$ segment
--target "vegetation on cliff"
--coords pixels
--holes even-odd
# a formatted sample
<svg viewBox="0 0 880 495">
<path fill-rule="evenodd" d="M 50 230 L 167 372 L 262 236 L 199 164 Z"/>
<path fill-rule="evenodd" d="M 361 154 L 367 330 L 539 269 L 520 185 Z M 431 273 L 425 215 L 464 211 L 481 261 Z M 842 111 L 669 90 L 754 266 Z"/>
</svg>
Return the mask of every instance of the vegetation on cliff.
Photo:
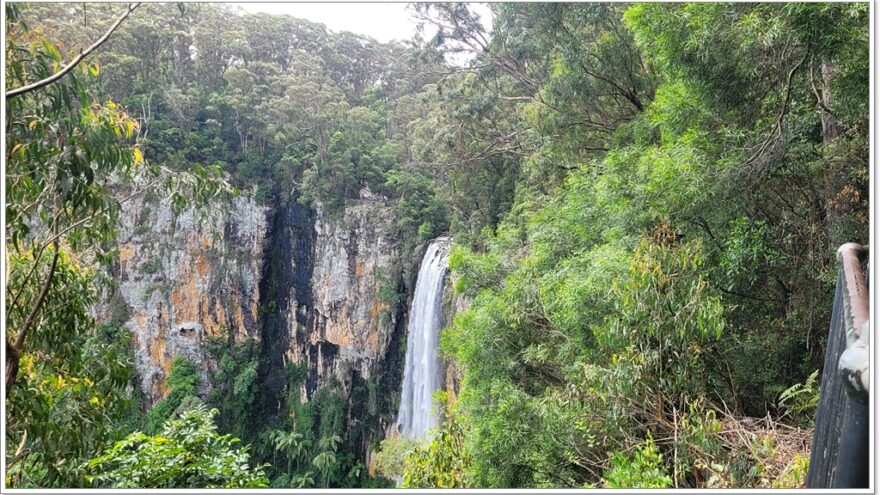
<svg viewBox="0 0 880 495">
<path fill-rule="evenodd" d="M 211 4 L 145 4 L 129 14 L 95 56 L 52 84 L 6 99 L 7 485 L 18 487 L 111 486 L 295 487 L 390 486 L 394 477 L 409 487 L 798 487 L 808 465 L 809 432 L 836 276 L 835 248 L 846 241 L 868 242 L 868 5 L 855 3 L 503 4 L 494 4 L 491 33 L 465 4 L 416 4 L 415 14 L 438 29 L 434 38 L 384 44 L 287 16 L 249 15 Z M 387 398 L 400 393 L 368 382 L 345 394 L 332 383 L 304 402 L 293 385 L 281 399 L 284 421 L 267 427 L 254 419 L 261 356 L 256 341 L 216 343 L 211 396 L 195 399 L 198 379 L 190 363 L 175 361 L 167 384 L 170 395 L 148 412 L 131 405 L 132 366 L 120 320 L 99 327 L 88 312 L 102 283 L 88 267 L 113 261 L 115 224 L 126 200 L 116 184 L 150 188 L 182 209 L 190 197 L 202 203 L 230 188 L 221 175 L 273 206 L 294 195 L 331 213 L 362 197 L 394 205 L 406 250 L 443 233 L 455 239 L 450 262 L 456 292 L 471 303 L 442 333 L 443 353 L 461 374 L 460 388 L 434 438 L 424 444 L 378 438 Z M 127 7 L 116 4 L 36 4 L 23 8 L 10 3 L 6 19 L 7 91 L 43 79 L 108 30 Z M 370 425 L 349 425 L 347 397 L 370 411 Z M 379 478 L 373 478 L 357 452 L 365 445 L 378 452 Z M 288 385 L 307 380 L 302 363 L 288 363 L 283 372 Z M 382 300 L 405 301 L 399 284 L 383 288 Z"/>
</svg>

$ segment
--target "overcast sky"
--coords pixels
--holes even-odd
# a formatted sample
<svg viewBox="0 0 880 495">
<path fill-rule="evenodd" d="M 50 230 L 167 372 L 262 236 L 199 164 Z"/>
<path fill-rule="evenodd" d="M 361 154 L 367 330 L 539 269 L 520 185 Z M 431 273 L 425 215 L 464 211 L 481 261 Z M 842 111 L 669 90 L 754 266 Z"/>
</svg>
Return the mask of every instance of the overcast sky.
<svg viewBox="0 0 880 495">
<path fill-rule="evenodd" d="M 261 12 L 273 14 L 286 14 L 324 24 L 332 31 L 348 31 L 372 37 L 381 42 L 387 42 L 393 39 L 404 40 L 410 39 L 416 31 L 417 21 L 413 19 L 407 3 L 234 3 L 233 6 L 239 6 L 249 12 Z M 484 4 L 474 4 L 470 7 L 480 15 L 484 25 L 491 26 L 491 16 L 488 6 Z M 426 37 L 433 34 L 426 31 Z"/>
</svg>

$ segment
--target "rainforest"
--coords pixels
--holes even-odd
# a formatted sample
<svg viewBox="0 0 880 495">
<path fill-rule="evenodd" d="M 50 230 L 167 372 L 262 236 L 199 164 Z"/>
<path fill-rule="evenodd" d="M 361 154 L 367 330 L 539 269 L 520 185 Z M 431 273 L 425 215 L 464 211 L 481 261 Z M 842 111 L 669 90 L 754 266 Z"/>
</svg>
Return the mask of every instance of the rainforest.
<svg viewBox="0 0 880 495">
<path fill-rule="evenodd" d="M 301 18 L 209 3 L 5 3 L 4 303 L 5 488 L 794 488 L 806 486 L 842 244 L 869 242 L 869 3 L 414 3 L 405 8 L 418 27 L 409 39 L 382 41 Z"/>
</svg>

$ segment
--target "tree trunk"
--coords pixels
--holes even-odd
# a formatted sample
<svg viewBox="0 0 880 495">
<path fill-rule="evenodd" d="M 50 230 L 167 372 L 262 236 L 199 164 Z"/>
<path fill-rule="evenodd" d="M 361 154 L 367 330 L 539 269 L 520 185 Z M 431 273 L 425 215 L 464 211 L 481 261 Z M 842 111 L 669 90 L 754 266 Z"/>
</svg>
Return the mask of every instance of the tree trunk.
<svg viewBox="0 0 880 495">
<path fill-rule="evenodd" d="M 826 228 L 828 234 L 830 249 L 834 249 L 848 240 L 840 238 L 842 223 L 842 210 L 838 196 L 845 183 L 846 165 L 842 160 L 836 158 L 833 152 L 833 144 L 843 133 L 841 124 L 829 111 L 833 101 L 831 88 L 835 70 L 832 62 L 825 58 L 822 62 L 822 89 L 821 93 L 822 105 L 821 116 L 823 148 L 823 158 L 828 162 L 824 181 Z"/>
<path fill-rule="evenodd" d="M 821 98 L 824 108 L 830 109 L 832 102 L 832 94 L 831 85 L 835 70 L 831 61 L 826 59 L 822 63 L 822 81 L 823 81 Z M 822 135 L 824 144 L 828 144 L 842 134 L 842 129 L 840 124 L 835 117 L 828 112 L 823 110 L 821 114 L 822 116 Z"/>
<path fill-rule="evenodd" d="M 5 383 L 6 383 L 5 392 L 6 397 L 8 397 L 10 391 L 15 382 L 17 376 L 19 363 L 20 359 L 18 350 L 13 346 L 7 338 L 6 343 L 6 349 L 5 364 L 6 368 Z"/>
</svg>

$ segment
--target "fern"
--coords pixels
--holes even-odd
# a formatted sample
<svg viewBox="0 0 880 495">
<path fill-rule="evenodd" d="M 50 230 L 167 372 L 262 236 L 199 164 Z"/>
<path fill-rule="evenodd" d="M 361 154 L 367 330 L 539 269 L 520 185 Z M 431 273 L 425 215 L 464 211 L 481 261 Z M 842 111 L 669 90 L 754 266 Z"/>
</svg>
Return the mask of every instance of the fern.
<svg viewBox="0 0 880 495">
<path fill-rule="evenodd" d="M 796 418 L 803 418 L 808 416 L 812 416 L 812 412 L 816 409 L 819 398 L 819 393 L 818 378 L 819 370 L 815 370 L 802 384 L 796 384 L 780 393 L 778 404 L 779 408 L 785 410 L 786 414 L 790 414 Z"/>
</svg>

